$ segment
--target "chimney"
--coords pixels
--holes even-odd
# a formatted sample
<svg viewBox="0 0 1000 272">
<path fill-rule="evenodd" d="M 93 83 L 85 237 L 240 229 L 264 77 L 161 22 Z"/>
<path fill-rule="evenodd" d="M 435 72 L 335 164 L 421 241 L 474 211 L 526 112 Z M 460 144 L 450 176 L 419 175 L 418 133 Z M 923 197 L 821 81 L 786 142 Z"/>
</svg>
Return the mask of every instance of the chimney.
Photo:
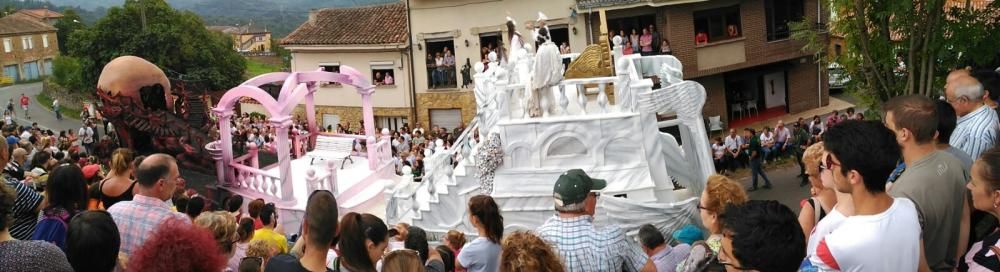
<svg viewBox="0 0 1000 272">
<path fill-rule="evenodd" d="M 310 9 L 308 21 L 309 23 L 314 24 L 317 18 L 316 18 L 318 11 L 318 10 L 314 8 L 315 9 Z"/>
</svg>

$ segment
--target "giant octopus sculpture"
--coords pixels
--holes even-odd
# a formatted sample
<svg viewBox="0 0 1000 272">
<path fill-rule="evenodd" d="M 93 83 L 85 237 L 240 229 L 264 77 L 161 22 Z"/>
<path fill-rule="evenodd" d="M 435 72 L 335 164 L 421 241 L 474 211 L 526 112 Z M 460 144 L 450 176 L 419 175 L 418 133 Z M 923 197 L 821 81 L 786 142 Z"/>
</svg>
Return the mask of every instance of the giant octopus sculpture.
<svg viewBox="0 0 1000 272">
<path fill-rule="evenodd" d="M 181 166 L 209 173 L 215 170 L 210 167 L 215 164 L 203 149 L 210 140 L 208 134 L 212 127 L 205 119 L 199 124 L 192 124 L 188 118 L 191 113 L 186 110 L 187 95 L 195 95 L 184 89 L 183 84 L 175 84 L 176 89 L 171 89 L 171 84 L 164 72 L 155 65 L 141 58 L 132 56 L 123 56 L 114 59 L 104 67 L 98 81 L 97 93 L 102 103 L 98 108 L 102 115 L 112 123 L 123 145 L 133 149 L 141 154 L 162 153 L 174 155 Z"/>
</svg>

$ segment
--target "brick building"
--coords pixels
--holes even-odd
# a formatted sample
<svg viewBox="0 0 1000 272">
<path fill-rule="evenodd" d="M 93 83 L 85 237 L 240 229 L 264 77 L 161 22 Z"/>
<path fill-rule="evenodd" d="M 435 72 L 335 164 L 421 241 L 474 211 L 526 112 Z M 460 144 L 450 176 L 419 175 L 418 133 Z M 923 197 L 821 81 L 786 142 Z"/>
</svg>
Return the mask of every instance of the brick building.
<svg viewBox="0 0 1000 272">
<path fill-rule="evenodd" d="M 43 21 L 23 13 L 19 12 L 0 18 L 0 69 L 1 82 L 13 81 L 14 82 L 36 80 L 51 74 L 53 59 L 59 54 L 56 28 Z"/>
<path fill-rule="evenodd" d="M 705 86 L 708 97 L 704 111 L 706 116 L 719 116 L 728 124 L 735 126 L 751 120 L 800 112 L 829 104 L 826 69 L 817 65 L 810 54 L 801 50 L 803 43 L 790 39 L 791 30 L 785 22 L 805 20 L 824 29 L 830 12 L 819 6 L 820 0 L 723 0 L 701 1 L 657 0 L 577 0 L 577 9 L 585 11 L 602 9 L 606 10 L 606 22 L 601 22 L 596 11 L 587 16 L 590 41 L 596 41 L 600 24 L 607 24 L 609 31 L 616 33 L 620 30 L 642 29 L 652 24 L 660 36 L 668 41 L 673 54 L 684 64 L 684 74 L 687 79 L 696 81 Z"/>
<path fill-rule="evenodd" d="M 271 33 L 266 27 L 262 28 L 251 23 L 241 26 L 208 26 L 207 29 L 223 33 L 231 36 L 234 43 L 234 50 L 245 55 L 268 55 L 272 54 L 271 45 Z"/>
</svg>

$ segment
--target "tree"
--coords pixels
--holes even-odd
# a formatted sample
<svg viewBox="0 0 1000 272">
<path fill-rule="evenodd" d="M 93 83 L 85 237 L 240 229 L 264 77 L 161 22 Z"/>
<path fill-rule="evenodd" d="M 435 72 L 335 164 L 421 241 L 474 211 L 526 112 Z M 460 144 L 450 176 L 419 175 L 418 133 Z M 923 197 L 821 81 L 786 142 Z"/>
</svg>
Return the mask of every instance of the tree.
<svg viewBox="0 0 1000 272">
<path fill-rule="evenodd" d="M 73 8 L 63 9 L 63 18 L 53 25 L 58 29 L 57 36 L 60 54 L 66 55 L 69 54 L 67 47 L 68 41 L 70 34 L 78 30 L 86 27 L 83 22 L 83 20 L 79 14 Z"/>
<path fill-rule="evenodd" d="M 69 41 L 70 55 L 79 58 L 82 74 L 82 81 L 88 86 L 95 86 L 104 65 L 116 57 L 130 55 L 141 57 L 159 66 L 171 77 L 202 82 L 211 90 L 224 90 L 240 84 L 246 64 L 244 59 L 234 51 L 231 39 L 220 33 L 215 33 L 206 29 L 202 20 L 192 12 L 174 10 L 163 0 L 129 0 L 121 7 L 108 8 L 107 16 L 97 21 L 93 27 L 79 30 L 71 34 Z"/>
<path fill-rule="evenodd" d="M 925 0 L 901 1 L 829 0 L 829 6 L 838 15 L 831 19 L 830 32 L 844 37 L 846 53 L 833 60 L 842 65 L 853 81 L 847 87 L 865 97 L 874 105 L 898 95 L 917 94 L 932 96 L 943 93 L 944 77 L 948 71 L 957 67 L 986 65 L 997 56 L 1000 40 L 992 36 L 1000 30 L 1000 6 L 1000 1 L 994 1 L 983 8 L 972 8 L 971 1 Z M 827 50 L 823 47 L 811 47 L 803 50 Z M 808 33 L 797 36 L 809 37 Z"/>
<path fill-rule="evenodd" d="M 81 67 L 79 61 L 79 60 L 70 56 L 62 55 L 56 57 L 53 62 L 53 68 L 52 81 L 61 86 L 71 90 L 87 90 L 93 88 L 91 85 L 85 85 L 82 79 Z"/>
</svg>

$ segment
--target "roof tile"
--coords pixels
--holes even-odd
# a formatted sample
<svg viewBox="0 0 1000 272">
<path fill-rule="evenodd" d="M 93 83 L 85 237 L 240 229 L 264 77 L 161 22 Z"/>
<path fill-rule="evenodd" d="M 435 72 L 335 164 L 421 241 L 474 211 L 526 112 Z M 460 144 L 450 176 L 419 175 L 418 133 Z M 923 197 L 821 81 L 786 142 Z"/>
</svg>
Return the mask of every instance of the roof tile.
<svg viewBox="0 0 1000 272">
<path fill-rule="evenodd" d="M 0 18 L 0 35 L 24 33 L 47 32 L 58 30 L 56 28 L 47 24 L 41 22 L 27 15 L 19 13 L 16 13 Z"/>
<path fill-rule="evenodd" d="M 406 43 L 408 36 L 407 10 L 405 4 L 400 2 L 394 4 L 349 8 L 329 8 L 313 11 L 309 19 L 281 41 L 281 45 L 358 45 L 397 44 Z"/>
</svg>

